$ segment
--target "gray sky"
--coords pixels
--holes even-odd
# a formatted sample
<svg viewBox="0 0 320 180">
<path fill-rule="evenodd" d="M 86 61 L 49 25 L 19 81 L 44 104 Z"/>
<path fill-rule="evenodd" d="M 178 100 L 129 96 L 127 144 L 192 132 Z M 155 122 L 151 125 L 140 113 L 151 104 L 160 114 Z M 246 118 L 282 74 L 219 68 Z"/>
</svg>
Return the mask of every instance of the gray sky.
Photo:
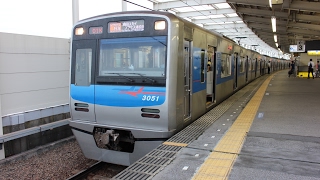
<svg viewBox="0 0 320 180">
<path fill-rule="evenodd" d="M 70 38 L 72 26 L 72 0 L 0 0 L 0 32 L 43 36 L 65 38 Z M 121 0 L 79 0 L 79 19 L 82 19 L 97 15 L 120 11 L 122 10 L 121 6 L 122 2 Z M 152 9 L 152 3 L 146 0 L 129 0 L 135 3 Z M 146 10 L 142 8 L 128 3 L 127 6 L 127 10 Z"/>
</svg>

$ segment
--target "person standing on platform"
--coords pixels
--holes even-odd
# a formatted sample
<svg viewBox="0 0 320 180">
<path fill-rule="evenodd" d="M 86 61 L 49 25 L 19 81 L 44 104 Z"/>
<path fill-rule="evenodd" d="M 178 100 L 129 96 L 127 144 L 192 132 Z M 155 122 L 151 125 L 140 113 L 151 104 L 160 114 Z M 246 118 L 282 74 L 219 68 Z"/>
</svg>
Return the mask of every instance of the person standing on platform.
<svg viewBox="0 0 320 180">
<path fill-rule="evenodd" d="M 319 60 L 318 60 L 315 66 L 315 75 L 317 79 L 319 76 L 319 69 L 320 65 Z"/>
<path fill-rule="evenodd" d="M 310 59 L 310 62 L 308 64 L 308 79 L 311 77 L 309 76 L 311 72 L 313 79 L 314 79 L 313 69 L 314 67 L 314 62 L 313 64 L 312 59 Z"/>
<path fill-rule="evenodd" d="M 295 70 L 295 64 L 293 60 L 290 65 L 290 69 L 291 73 L 289 73 L 289 77 L 290 77 L 292 73 L 293 77 L 296 77 Z"/>
<path fill-rule="evenodd" d="M 267 64 L 268 68 L 268 74 L 270 74 L 271 62 L 269 60 Z"/>
</svg>

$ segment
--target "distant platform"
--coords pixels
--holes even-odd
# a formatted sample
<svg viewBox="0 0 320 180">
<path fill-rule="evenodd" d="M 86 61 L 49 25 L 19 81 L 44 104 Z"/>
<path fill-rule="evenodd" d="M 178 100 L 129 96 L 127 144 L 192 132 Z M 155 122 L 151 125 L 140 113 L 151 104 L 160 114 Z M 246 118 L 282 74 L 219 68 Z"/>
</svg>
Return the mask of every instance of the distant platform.
<svg viewBox="0 0 320 180">
<path fill-rule="evenodd" d="M 174 180 L 197 179 L 229 179 L 233 180 L 262 179 L 320 179 L 320 157 L 320 122 L 319 118 L 320 78 L 310 79 L 288 77 L 287 69 L 271 75 L 266 75 L 254 81 L 217 106 L 206 114 L 148 154 L 127 168 L 112 179 L 150 179 L 157 180 L 170 179 Z"/>
</svg>

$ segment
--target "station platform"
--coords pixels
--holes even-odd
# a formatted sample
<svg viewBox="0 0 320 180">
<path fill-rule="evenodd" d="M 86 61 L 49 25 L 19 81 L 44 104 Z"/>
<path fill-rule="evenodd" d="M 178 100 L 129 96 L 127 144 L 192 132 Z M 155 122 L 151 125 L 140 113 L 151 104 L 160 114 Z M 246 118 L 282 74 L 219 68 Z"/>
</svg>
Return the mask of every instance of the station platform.
<svg viewBox="0 0 320 180">
<path fill-rule="evenodd" d="M 305 179 L 312 180 L 320 180 L 320 102 L 320 78 L 312 79 L 288 77 L 286 69 L 270 75 L 265 75 L 255 80 L 240 90 L 171 138 L 117 175 L 112 179 L 151 179 L 156 180 L 215 179 L 246 180 L 250 179 L 287 180 L 301 180 Z"/>
</svg>

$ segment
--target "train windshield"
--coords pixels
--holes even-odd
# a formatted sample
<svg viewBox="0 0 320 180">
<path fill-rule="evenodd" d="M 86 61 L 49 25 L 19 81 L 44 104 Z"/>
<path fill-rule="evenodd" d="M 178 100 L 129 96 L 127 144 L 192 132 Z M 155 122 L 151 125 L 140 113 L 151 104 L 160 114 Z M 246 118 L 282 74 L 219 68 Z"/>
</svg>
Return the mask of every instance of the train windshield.
<svg viewBox="0 0 320 180">
<path fill-rule="evenodd" d="M 127 74 L 131 76 L 136 76 L 140 75 L 152 77 L 165 77 L 165 72 L 167 41 L 167 36 L 155 36 L 153 37 L 143 37 L 127 38 L 105 39 L 100 40 L 100 48 L 99 71 L 99 76 L 116 76 L 120 73 L 123 74 Z"/>
</svg>

